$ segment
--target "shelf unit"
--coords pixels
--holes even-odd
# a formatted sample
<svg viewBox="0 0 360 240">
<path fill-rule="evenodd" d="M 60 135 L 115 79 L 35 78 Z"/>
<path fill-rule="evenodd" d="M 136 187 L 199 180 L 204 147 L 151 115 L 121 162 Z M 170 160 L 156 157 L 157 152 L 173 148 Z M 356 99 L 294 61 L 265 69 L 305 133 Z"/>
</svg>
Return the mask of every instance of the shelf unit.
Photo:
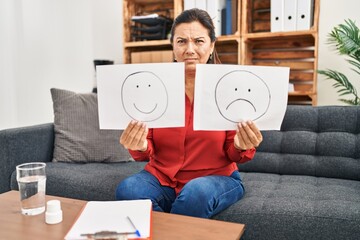
<svg viewBox="0 0 360 240">
<path fill-rule="evenodd" d="M 270 32 L 270 0 L 242 0 L 241 31 L 241 58 L 240 63 L 250 65 L 281 66 L 286 66 L 290 67 L 290 82 L 294 87 L 294 91 L 289 92 L 288 104 L 306 104 L 317 105 L 317 76 L 316 72 L 318 59 L 318 30 L 319 10 L 320 0 L 314 0 L 313 19 L 312 27 L 308 30 L 285 32 Z"/>
<path fill-rule="evenodd" d="M 312 27 L 308 30 L 287 32 L 270 32 L 270 0 L 239 0 L 237 6 L 237 31 L 231 35 L 221 36 L 217 37 L 216 48 L 222 63 L 229 64 L 257 65 L 272 66 L 286 66 L 290 67 L 290 82 L 294 87 L 294 91 L 289 92 L 288 104 L 298 104 L 317 105 L 317 76 L 316 72 L 318 59 L 318 25 L 320 0 L 314 0 L 313 19 Z M 183 0 L 123 0 L 124 8 L 124 39 L 123 43 L 124 49 L 124 63 L 132 63 L 131 54 L 135 52 L 162 51 L 171 51 L 171 45 L 169 40 L 137 41 L 131 41 L 130 31 L 131 21 L 131 16 L 157 12 L 173 19 L 183 10 Z"/>
<path fill-rule="evenodd" d="M 182 0 L 123 0 L 123 21 L 124 25 L 123 38 L 123 45 L 124 49 L 123 62 L 126 63 L 132 63 L 131 54 L 134 53 L 146 51 L 155 51 L 159 54 L 159 51 L 171 51 L 172 48 L 169 39 L 162 40 L 140 41 L 132 41 L 131 36 L 131 17 L 138 15 L 144 15 L 153 13 L 157 13 L 167 17 L 173 19 L 183 10 L 183 5 Z"/>
<path fill-rule="evenodd" d="M 169 40 L 138 41 L 131 41 L 130 31 L 131 21 L 131 16 L 144 14 L 157 13 L 161 14 L 164 9 L 171 9 L 165 13 L 166 16 L 173 19 L 183 11 L 183 0 L 123 0 L 123 6 L 124 12 L 123 16 L 124 28 L 124 39 L 123 43 L 124 49 L 123 63 L 132 63 L 131 57 L 131 53 L 151 50 L 158 51 L 171 51 L 172 48 Z M 240 18 L 237 18 L 237 31 L 232 35 L 222 36 L 218 36 L 216 47 L 220 59 L 223 63 L 234 64 L 240 64 L 240 58 Z M 238 3 L 237 15 L 240 16 L 241 5 Z"/>
</svg>

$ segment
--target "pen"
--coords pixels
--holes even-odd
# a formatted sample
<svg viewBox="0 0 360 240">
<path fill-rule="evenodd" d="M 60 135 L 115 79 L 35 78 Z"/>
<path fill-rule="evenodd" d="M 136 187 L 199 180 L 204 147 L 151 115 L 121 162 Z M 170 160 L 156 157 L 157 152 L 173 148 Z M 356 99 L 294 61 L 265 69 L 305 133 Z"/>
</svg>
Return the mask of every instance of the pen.
<svg viewBox="0 0 360 240">
<path fill-rule="evenodd" d="M 139 231 L 136 227 L 128 215 L 127 218 L 134 229 L 136 233 L 136 234 L 139 238 L 141 236 Z"/>
</svg>

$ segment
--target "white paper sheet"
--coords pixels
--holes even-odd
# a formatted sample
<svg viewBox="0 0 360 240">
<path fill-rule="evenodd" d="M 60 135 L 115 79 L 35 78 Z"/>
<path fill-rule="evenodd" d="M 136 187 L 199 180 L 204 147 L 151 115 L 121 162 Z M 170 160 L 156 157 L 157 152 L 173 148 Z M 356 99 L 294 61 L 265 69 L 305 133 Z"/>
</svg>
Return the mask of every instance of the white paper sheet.
<svg viewBox="0 0 360 240">
<path fill-rule="evenodd" d="M 65 237 L 66 240 L 79 239 L 87 239 L 87 236 L 81 236 L 81 234 L 91 234 L 103 231 L 112 231 L 124 233 L 125 232 L 134 232 L 134 228 L 126 217 L 130 217 L 135 226 L 140 233 L 141 237 L 145 239 L 150 237 L 151 229 L 151 218 L 152 204 L 150 200 L 132 200 L 130 201 L 91 201 L 87 203 L 81 214 Z M 135 233 L 127 236 L 130 240 L 134 238 L 139 239 Z"/>
<path fill-rule="evenodd" d="M 194 105 L 194 130 L 235 130 L 237 122 L 251 120 L 255 122 L 260 130 L 279 130 L 287 107 L 289 76 L 289 67 L 271 67 L 255 66 L 233 65 L 220 65 L 198 64 L 196 68 L 196 73 Z"/>
<path fill-rule="evenodd" d="M 185 112 L 185 102 L 184 63 L 149 63 L 147 64 L 126 64 L 98 66 L 97 71 L 98 104 L 100 129 L 125 129 L 132 119 L 138 120 L 146 123 L 149 128 L 174 127 L 180 127 L 184 126 Z"/>
</svg>

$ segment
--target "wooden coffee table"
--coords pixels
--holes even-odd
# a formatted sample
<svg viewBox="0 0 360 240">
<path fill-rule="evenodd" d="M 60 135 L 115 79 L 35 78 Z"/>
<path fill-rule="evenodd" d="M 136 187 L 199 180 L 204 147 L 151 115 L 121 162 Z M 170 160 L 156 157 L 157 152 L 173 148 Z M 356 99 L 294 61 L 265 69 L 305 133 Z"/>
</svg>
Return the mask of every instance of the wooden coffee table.
<svg viewBox="0 0 360 240">
<path fill-rule="evenodd" d="M 22 215 L 20 209 L 19 192 L 15 191 L 10 191 L 0 195 L 0 239 L 15 240 L 21 239 L 26 240 L 53 239 L 51 240 L 63 239 L 73 224 L 80 211 L 86 203 L 86 201 L 52 196 L 46 196 L 46 201 L 53 199 L 60 199 L 63 212 L 63 220 L 60 224 L 50 225 L 45 223 L 45 213 L 35 216 L 26 216 Z M 153 212 L 152 217 L 152 225 L 153 223 L 152 236 L 152 240 L 167 240 L 171 239 L 184 240 L 194 240 L 213 239 L 230 240 L 239 239 L 244 231 L 244 225 L 240 224 L 178 215 L 158 212 Z"/>
</svg>

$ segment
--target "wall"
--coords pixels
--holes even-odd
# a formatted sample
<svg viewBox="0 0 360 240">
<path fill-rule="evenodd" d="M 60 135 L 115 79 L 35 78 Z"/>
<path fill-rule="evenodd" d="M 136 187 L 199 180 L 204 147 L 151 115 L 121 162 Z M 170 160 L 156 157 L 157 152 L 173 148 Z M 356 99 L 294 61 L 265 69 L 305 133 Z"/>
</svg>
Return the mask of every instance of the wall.
<svg viewBox="0 0 360 240">
<path fill-rule="evenodd" d="M 78 92 L 90 92 L 94 84 L 94 72 L 93 59 L 110 59 L 118 63 L 122 58 L 122 0 L 0 0 L 0 60 L 0 129 L 44 123 L 53 121 L 53 114 L 50 88 L 54 87 L 66 89 Z"/>
<path fill-rule="evenodd" d="M 360 5 L 360 0 L 346 0 L 342 1 L 320 0 L 320 12 L 319 35 L 319 54 L 318 69 L 330 69 L 337 70 L 345 74 L 360 93 L 360 76 L 351 70 L 350 69 L 350 65 L 345 60 L 344 56 L 338 56 L 327 43 L 328 35 L 335 26 L 344 23 L 344 19 L 350 19 L 354 20 L 360 29 L 360 17 L 359 13 Z M 338 100 L 340 97 L 332 85 L 336 81 L 330 80 L 325 80 L 324 75 L 318 75 L 318 105 L 346 105 Z"/>
<path fill-rule="evenodd" d="M 94 59 L 100 59 L 111 60 L 115 63 L 122 63 L 123 50 L 122 46 L 123 36 L 122 38 L 123 22 L 123 18 L 122 14 L 123 4 L 122 0 L 92 0 L 93 4 L 93 30 L 94 52 Z"/>
<path fill-rule="evenodd" d="M 16 82 L 14 81 L 16 73 L 17 73 L 13 67 L 18 62 L 17 43 L 17 35 L 19 35 L 18 26 L 21 20 L 15 13 L 16 6 L 15 2 L 0 0 L 0 70 L 0 127 L 15 126 L 11 123 L 17 124 L 17 112 L 16 89 Z"/>
</svg>

